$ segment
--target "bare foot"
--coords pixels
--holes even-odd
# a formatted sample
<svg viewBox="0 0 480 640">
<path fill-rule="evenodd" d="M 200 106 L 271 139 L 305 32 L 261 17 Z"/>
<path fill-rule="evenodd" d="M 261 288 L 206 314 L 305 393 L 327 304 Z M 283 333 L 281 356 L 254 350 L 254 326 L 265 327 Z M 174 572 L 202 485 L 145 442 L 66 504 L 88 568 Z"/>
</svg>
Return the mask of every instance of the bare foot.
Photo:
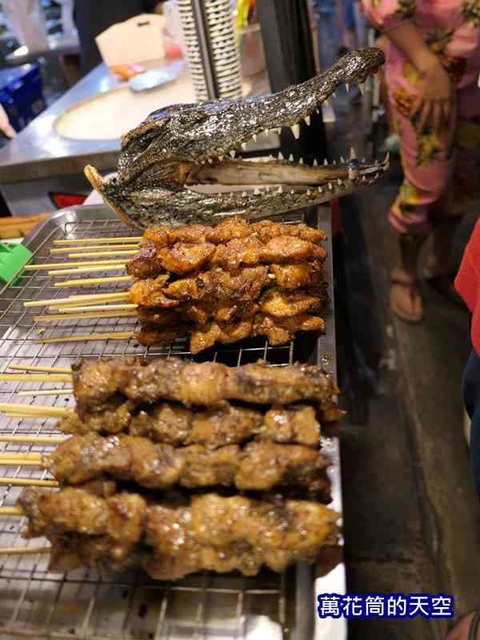
<svg viewBox="0 0 480 640">
<path fill-rule="evenodd" d="M 477 626 L 477 631 L 476 635 L 472 629 L 471 630 L 473 620 L 476 614 L 477 616 L 479 615 L 474 612 L 468 614 L 463 618 L 460 621 L 449 633 L 446 640 L 480 640 L 480 636 Z M 471 632 L 475 634 L 472 637 L 470 634 Z"/>
<path fill-rule="evenodd" d="M 418 287 L 418 282 L 414 279 L 403 268 L 397 268 L 392 271 L 391 278 L 390 304 L 392 310 L 398 317 L 407 322 L 414 323 L 420 322 L 423 318 L 423 308 L 422 299 Z"/>
</svg>

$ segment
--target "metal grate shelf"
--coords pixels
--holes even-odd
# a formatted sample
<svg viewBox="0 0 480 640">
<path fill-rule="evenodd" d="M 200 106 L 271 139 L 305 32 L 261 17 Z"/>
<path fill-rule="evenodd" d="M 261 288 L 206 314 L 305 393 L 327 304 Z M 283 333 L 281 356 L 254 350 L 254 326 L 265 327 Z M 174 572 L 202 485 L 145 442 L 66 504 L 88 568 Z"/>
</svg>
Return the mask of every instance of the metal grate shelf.
<svg viewBox="0 0 480 640">
<path fill-rule="evenodd" d="M 48 554 L 0 556 L 0 638 L 16 637 L 103 640 L 118 638 L 133 640 L 198 638 L 263 640 L 287 637 L 302 640 L 312 636 L 314 621 L 313 591 L 314 569 L 301 564 L 280 575 L 265 570 L 254 579 L 233 575 L 198 574 L 174 583 L 153 581 L 141 571 L 103 576 L 92 570 L 75 571 L 64 575 L 48 571 Z M 15 283 L 0 290 L 0 369 L 5 372 L 10 364 L 52 366 L 70 366 L 77 358 L 127 355 L 192 357 L 183 338 L 168 344 L 145 348 L 133 339 L 44 344 L 39 341 L 43 337 L 110 331 L 129 331 L 135 327 L 135 318 L 98 319 L 46 324 L 35 323 L 34 316 L 42 314 L 42 309 L 23 309 L 26 301 L 65 297 L 72 294 L 112 291 L 112 286 L 94 285 L 77 290 L 57 288 L 53 285 L 61 280 L 39 270 L 20 273 Z M 215 360 L 233 366 L 264 359 L 275 367 L 299 361 L 316 360 L 334 370 L 335 361 L 333 313 L 330 309 L 327 319 L 328 333 L 318 341 L 308 337 L 281 347 L 272 347 L 263 339 L 250 340 L 202 353 L 196 360 Z M 55 239 L 139 235 L 118 221 L 106 208 L 93 206 L 63 211 L 51 218 L 26 239 L 36 264 L 53 262 L 50 250 Z M 68 406 L 74 402 L 70 394 L 18 396 L 19 392 L 49 389 L 68 389 L 69 383 L 16 381 L 0 383 L 0 402 Z M 55 429 L 56 419 L 7 418 L 0 416 L 0 435 L 62 435 Z M 43 546 L 43 541 L 21 539 L 22 518 L 3 516 L 0 520 L 0 547 Z M 324 444 L 334 463 L 332 474 L 334 498 L 333 508 L 341 511 L 338 446 L 332 440 Z M 2 467 L 1 476 L 44 479 L 48 473 L 33 467 Z M 50 450 L 48 445 L 0 442 L 1 452 L 42 452 Z M 0 484 L 0 506 L 14 506 L 23 488 Z M 320 226 L 329 234 L 330 224 L 328 215 L 323 215 Z M 72 260 L 60 254 L 53 259 L 68 264 Z M 288 222 L 299 222 L 302 217 L 289 215 Z M 94 276 L 121 274 L 117 272 L 96 272 Z M 313 214 L 310 224 L 317 224 L 317 215 Z M 331 267 L 327 269 L 331 285 Z"/>
</svg>

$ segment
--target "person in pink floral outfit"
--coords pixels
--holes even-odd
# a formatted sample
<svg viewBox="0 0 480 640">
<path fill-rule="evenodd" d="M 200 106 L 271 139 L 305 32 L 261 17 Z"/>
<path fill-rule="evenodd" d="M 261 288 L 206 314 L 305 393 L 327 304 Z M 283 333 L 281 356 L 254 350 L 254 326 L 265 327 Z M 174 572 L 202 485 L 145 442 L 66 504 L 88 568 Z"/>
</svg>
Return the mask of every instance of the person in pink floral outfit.
<svg viewBox="0 0 480 640">
<path fill-rule="evenodd" d="M 426 238 L 432 236 L 431 250 L 426 263 L 424 276 L 448 295 L 452 291 L 448 271 L 448 259 L 452 240 L 461 215 L 471 204 L 478 182 L 475 164 L 475 150 L 480 144 L 480 90 L 477 85 L 480 69 L 480 0 L 361 0 L 369 20 L 389 38 L 385 74 L 394 126 L 400 138 L 404 181 L 388 217 L 399 238 L 400 263 L 392 272 L 391 306 L 396 315 L 409 322 L 420 322 L 423 317 L 423 306 L 418 283 L 418 261 L 421 248 Z"/>
</svg>

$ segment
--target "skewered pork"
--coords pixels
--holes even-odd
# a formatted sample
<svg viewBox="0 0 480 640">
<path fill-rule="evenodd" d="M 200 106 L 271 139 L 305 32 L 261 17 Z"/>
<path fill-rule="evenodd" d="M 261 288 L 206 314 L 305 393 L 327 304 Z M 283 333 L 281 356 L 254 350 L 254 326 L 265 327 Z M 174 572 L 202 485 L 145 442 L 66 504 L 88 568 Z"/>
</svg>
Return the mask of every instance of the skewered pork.
<svg viewBox="0 0 480 640">
<path fill-rule="evenodd" d="M 164 400 L 179 402 L 186 406 L 197 405 L 205 406 L 216 405 L 225 400 L 234 400 L 256 404 L 282 405 L 309 400 L 317 402 L 320 411 L 332 408 L 333 398 L 338 392 L 331 375 L 321 367 L 297 364 L 283 367 L 270 367 L 261 362 L 231 368 L 219 363 L 208 362 L 202 363 L 190 362 L 175 358 L 158 359 L 150 361 L 130 357 L 115 359 L 83 360 L 72 365 L 73 387 L 79 413 L 106 410 L 117 406 L 127 398 L 134 404 L 154 403 Z"/>
<path fill-rule="evenodd" d="M 235 444 L 211 449 L 198 444 L 180 448 L 165 443 L 156 444 L 145 438 L 125 435 L 103 437 L 93 434 L 70 438 L 58 446 L 54 452 L 45 457 L 44 465 L 61 484 L 66 483 L 76 485 L 105 476 L 136 483 L 150 489 L 163 489 L 178 485 L 189 488 L 224 486 L 233 486 L 240 490 L 267 490 L 280 486 L 285 486 L 302 488 L 326 502 L 330 501 L 330 484 L 325 471 L 330 461 L 317 450 L 300 445 L 279 444 L 265 441 L 248 443 L 243 449 Z"/>
<path fill-rule="evenodd" d="M 252 438 L 290 444 L 300 444 L 318 448 L 320 440 L 320 425 L 316 418 L 315 410 L 311 406 L 275 407 L 263 413 L 253 408 L 234 406 L 225 402 L 218 406 L 193 411 L 180 405 L 163 402 L 150 409 L 142 409 L 137 413 L 130 413 L 135 409 L 125 402 L 110 411 L 89 413 L 85 415 L 83 420 L 76 412 L 62 419 L 59 426 L 61 432 L 82 435 L 94 432 L 104 435 L 123 433 L 148 438 L 154 442 L 161 442 L 175 446 L 194 444 L 201 444 L 210 448 L 241 443 Z"/>
<path fill-rule="evenodd" d="M 231 571 L 236 568 L 246 575 L 255 575 L 263 563 L 278 572 L 296 560 L 313 561 L 323 547 L 336 545 L 338 538 L 336 523 L 338 515 L 327 507 L 313 502 L 273 498 L 268 501 L 259 501 L 241 496 L 223 497 L 213 494 L 192 497 L 191 501 L 158 503 L 134 493 L 118 493 L 105 499 L 80 489 L 68 488 L 55 492 L 30 487 L 23 492 L 19 502 L 28 518 L 24 537 L 48 536 L 53 545 L 51 568 L 64 570 L 86 565 L 100 567 L 135 565 L 143 566 L 154 578 L 175 579 L 199 570 Z"/>
</svg>

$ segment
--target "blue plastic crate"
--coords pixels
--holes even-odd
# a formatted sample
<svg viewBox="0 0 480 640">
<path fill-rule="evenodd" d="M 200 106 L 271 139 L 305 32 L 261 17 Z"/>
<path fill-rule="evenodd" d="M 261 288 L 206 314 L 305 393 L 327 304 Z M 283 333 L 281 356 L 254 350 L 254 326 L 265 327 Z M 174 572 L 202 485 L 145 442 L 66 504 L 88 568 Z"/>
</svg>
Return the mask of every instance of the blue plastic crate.
<svg viewBox="0 0 480 640">
<path fill-rule="evenodd" d="M 43 85 L 40 66 L 39 64 L 34 63 L 0 71 L 0 102 L 6 111 L 12 126 L 17 132 L 24 128 L 27 124 L 46 108 L 46 104 L 43 94 Z"/>
</svg>

